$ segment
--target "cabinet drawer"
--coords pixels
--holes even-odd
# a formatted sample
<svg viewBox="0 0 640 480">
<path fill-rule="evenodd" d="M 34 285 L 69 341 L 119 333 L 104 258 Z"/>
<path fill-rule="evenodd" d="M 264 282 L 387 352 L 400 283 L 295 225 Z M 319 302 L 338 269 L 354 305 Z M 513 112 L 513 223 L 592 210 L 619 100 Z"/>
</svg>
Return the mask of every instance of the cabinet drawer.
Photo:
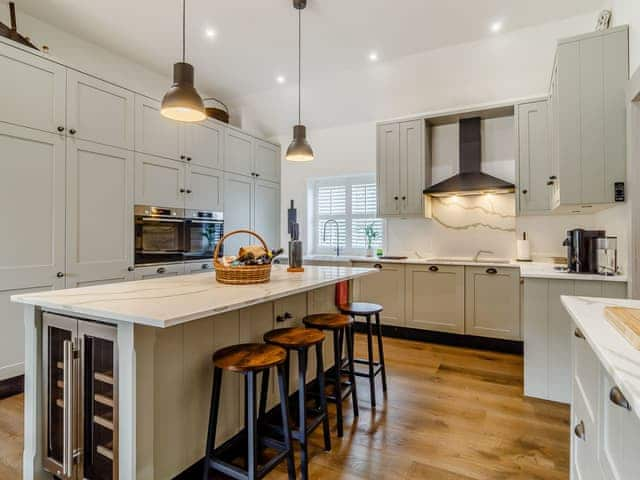
<svg viewBox="0 0 640 480">
<path fill-rule="evenodd" d="M 185 273 L 185 265 L 181 263 L 177 264 L 156 265 L 152 266 L 138 267 L 135 270 L 135 280 L 141 280 L 164 277 L 181 275 Z"/>
<path fill-rule="evenodd" d="M 212 261 L 201 261 L 197 262 L 185 263 L 185 273 L 189 274 L 190 273 L 198 273 L 209 272 L 214 270 Z"/>
<path fill-rule="evenodd" d="M 599 381 L 600 364 L 596 356 L 587 342 L 579 328 L 574 324 L 572 341 L 573 361 L 574 392 L 573 395 L 575 399 L 580 393 L 584 398 L 588 415 L 592 421 L 595 421 L 598 409 Z"/>
</svg>

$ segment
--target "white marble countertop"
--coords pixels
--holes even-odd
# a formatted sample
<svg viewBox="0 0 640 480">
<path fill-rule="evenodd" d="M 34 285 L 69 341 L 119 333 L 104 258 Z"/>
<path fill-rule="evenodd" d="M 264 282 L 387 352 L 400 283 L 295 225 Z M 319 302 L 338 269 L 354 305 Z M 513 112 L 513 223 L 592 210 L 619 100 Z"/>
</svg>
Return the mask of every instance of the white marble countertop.
<svg viewBox="0 0 640 480">
<path fill-rule="evenodd" d="M 350 256 L 308 255 L 303 258 L 308 261 L 322 261 L 330 263 L 343 263 L 348 264 L 352 262 L 408 264 L 429 264 L 448 265 L 494 267 L 503 267 L 520 268 L 520 275 L 524 278 L 532 278 L 599 281 L 614 282 L 627 282 L 627 275 L 607 276 L 592 274 L 571 273 L 555 269 L 558 265 L 547 262 L 520 262 L 508 259 L 496 259 L 480 257 L 478 262 L 469 257 L 444 257 L 410 258 L 399 260 L 380 259 L 376 257 Z M 287 258 L 280 257 L 285 264 Z"/>
<path fill-rule="evenodd" d="M 640 300 L 628 300 L 562 296 L 561 301 L 576 324 L 584 335 L 586 340 L 608 373 L 623 393 L 636 415 L 640 416 L 640 351 L 633 348 L 629 342 L 610 325 L 605 316 L 604 310 L 605 306 L 619 306 L 635 308 L 640 308 Z"/>
<path fill-rule="evenodd" d="M 133 323 L 163 328 L 297 294 L 376 272 L 375 269 L 321 266 L 306 266 L 303 273 L 287 273 L 285 265 L 273 265 L 270 282 L 252 285 L 227 285 L 216 282 L 214 272 L 119 283 L 11 296 L 13 302 L 39 306 L 45 310 L 97 320 L 107 320 Z"/>
</svg>

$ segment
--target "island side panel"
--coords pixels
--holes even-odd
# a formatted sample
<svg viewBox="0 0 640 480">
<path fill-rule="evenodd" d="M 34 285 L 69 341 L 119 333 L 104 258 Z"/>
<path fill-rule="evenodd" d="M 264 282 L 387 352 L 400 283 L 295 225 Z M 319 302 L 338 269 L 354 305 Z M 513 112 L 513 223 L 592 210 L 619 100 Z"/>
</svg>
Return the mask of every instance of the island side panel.
<svg viewBox="0 0 640 480">
<path fill-rule="evenodd" d="M 314 290 L 307 293 L 308 310 L 309 314 L 324 313 L 337 313 L 339 311 L 335 305 L 335 285 L 332 285 Z M 334 365 L 334 359 L 333 338 L 330 332 L 326 331 L 326 338 L 323 351 L 324 361 L 325 371 Z M 343 350 L 345 356 L 346 354 Z"/>
</svg>

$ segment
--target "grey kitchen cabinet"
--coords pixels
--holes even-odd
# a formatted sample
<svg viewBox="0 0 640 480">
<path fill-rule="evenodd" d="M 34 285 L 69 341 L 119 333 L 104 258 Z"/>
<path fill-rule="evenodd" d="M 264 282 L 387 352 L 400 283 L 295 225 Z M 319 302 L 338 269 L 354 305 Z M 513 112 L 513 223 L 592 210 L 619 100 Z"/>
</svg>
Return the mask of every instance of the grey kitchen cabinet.
<svg viewBox="0 0 640 480">
<path fill-rule="evenodd" d="M 229 126 L 226 130 L 225 147 L 225 171 L 228 172 L 252 177 L 255 172 L 254 167 L 254 140 L 252 136 Z"/>
<path fill-rule="evenodd" d="M 199 273 L 210 272 L 214 270 L 213 264 L 213 260 L 207 261 L 187 262 L 184 264 L 185 268 L 185 273 L 189 274 L 192 273 Z"/>
<path fill-rule="evenodd" d="M 186 160 L 189 164 L 219 170 L 223 170 L 224 164 L 224 150 L 225 128 L 224 126 L 212 120 L 208 119 L 202 122 L 191 124 L 186 124 L 182 126 L 181 137 L 182 143 L 180 156 L 182 160 Z"/>
<path fill-rule="evenodd" d="M 465 334 L 502 339 L 521 340 L 520 297 L 520 277 L 519 268 L 503 267 L 467 267 L 465 269 Z"/>
<path fill-rule="evenodd" d="M 3 159 L 0 163 L 0 200 L 4 206 L 2 216 L 4 234 L 0 236 L 0 310 L 3 320 L 3 332 L 0 338 L 0 380 L 24 374 L 24 337 L 23 309 L 21 305 L 10 303 L 10 295 L 65 288 L 65 139 L 60 134 L 0 123 L 0 149 L 3 153 Z"/>
<path fill-rule="evenodd" d="M 141 95 L 136 95 L 135 100 L 135 150 L 142 153 L 177 160 L 183 155 L 182 149 L 181 130 L 182 126 L 179 122 L 163 117 L 160 112 L 160 102 Z"/>
<path fill-rule="evenodd" d="M 127 90 L 96 78 L 73 70 L 67 70 L 67 133 L 70 138 L 76 138 L 114 147 L 133 150 L 134 146 L 134 117 L 135 95 Z"/>
<path fill-rule="evenodd" d="M 405 272 L 405 326 L 412 328 L 454 333 L 465 333 L 465 266 L 456 266 L 431 264 L 429 265 L 407 265 Z"/>
<path fill-rule="evenodd" d="M 614 298 L 626 298 L 627 283 L 621 282 L 590 281 L 555 279 L 524 278 L 523 311 L 524 365 L 524 393 L 528 396 L 565 403 L 569 403 L 571 396 L 571 319 L 559 300 L 562 295 L 575 295 Z M 588 368 L 592 362 L 581 359 L 579 369 Z"/>
<path fill-rule="evenodd" d="M 551 86 L 553 129 L 552 151 L 556 188 L 553 209 L 567 205 L 606 204 L 615 202 L 614 183 L 626 181 L 626 114 L 625 89 L 629 76 L 628 27 L 623 26 L 559 41 Z"/>
<path fill-rule="evenodd" d="M 423 191 L 430 177 L 430 169 L 426 164 L 426 148 L 425 144 L 426 126 L 423 120 L 410 121 L 377 125 L 377 177 L 378 199 L 378 216 L 414 216 L 423 215 Z"/>
<path fill-rule="evenodd" d="M 254 201 L 253 210 L 253 230 L 263 237 L 270 249 L 276 249 L 280 247 L 280 242 L 279 238 L 280 234 L 280 185 L 276 183 L 260 180 L 255 180 L 253 197 Z"/>
<path fill-rule="evenodd" d="M 67 141 L 67 148 L 66 265 L 66 288 L 130 280 L 134 278 L 130 269 L 133 265 L 133 177 L 134 171 L 133 152 L 69 137 Z"/>
<path fill-rule="evenodd" d="M 551 203 L 551 189 L 549 184 L 552 180 L 553 171 L 551 161 L 551 149 L 549 131 L 549 123 L 548 100 L 535 102 L 518 105 L 518 116 L 517 120 L 518 130 L 518 152 L 519 192 L 518 201 L 520 214 L 549 212 Z"/>
<path fill-rule="evenodd" d="M 143 280 L 166 277 L 182 275 L 186 273 L 185 264 L 183 263 L 176 263 L 174 264 L 167 264 L 146 266 L 136 267 L 135 269 L 134 276 L 135 280 Z"/>
<path fill-rule="evenodd" d="M 155 156 L 135 153 L 135 203 L 139 205 L 150 205 L 171 208 L 183 208 L 213 211 L 223 211 L 223 172 L 221 171 Z"/>
<path fill-rule="evenodd" d="M 353 262 L 352 266 L 359 268 L 376 268 L 380 271 L 375 274 L 362 277 L 353 280 L 353 301 L 376 303 L 382 305 L 384 309 L 380 315 L 382 324 L 405 327 L 405 317 L 404 313 L 405 307 L 405 266 L 401 264 L 385 263 Z"/>
<path fill-rule="evenodd" d="M 3 93 L 2 104 L 0 111 L 0 121 L 52 133 L 63 133 L 66 128 L 66 68 L 58 64 L 19 49 L 0 44 L 0 89 Z"/>
<path fill-rule="evenodd" d="M 254 175 L 260 179 L 273 182 L 280 182 L 280 175 L 281 153 L 280 147 L 268 142 L 254 138 Z"/>
</svg>

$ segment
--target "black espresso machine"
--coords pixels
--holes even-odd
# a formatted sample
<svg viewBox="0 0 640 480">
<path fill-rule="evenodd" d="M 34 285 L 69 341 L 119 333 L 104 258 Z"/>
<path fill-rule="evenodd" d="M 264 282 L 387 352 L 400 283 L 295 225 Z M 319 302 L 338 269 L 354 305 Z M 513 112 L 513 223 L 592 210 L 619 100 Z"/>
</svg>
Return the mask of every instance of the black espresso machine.
<svg viewBox="0 0 640 480">
<path fill-rule="evenodd" d="M 597 244 L 597 238 L 606 238 L 606 232 L 602 230 L 594 230 L 575 229 L 567 231 L 567 237 L 562 244 L 567 247 L 567 267 L 569 272 L 582 273 L 589 273 L 598 274 Z"/>
</svg>

